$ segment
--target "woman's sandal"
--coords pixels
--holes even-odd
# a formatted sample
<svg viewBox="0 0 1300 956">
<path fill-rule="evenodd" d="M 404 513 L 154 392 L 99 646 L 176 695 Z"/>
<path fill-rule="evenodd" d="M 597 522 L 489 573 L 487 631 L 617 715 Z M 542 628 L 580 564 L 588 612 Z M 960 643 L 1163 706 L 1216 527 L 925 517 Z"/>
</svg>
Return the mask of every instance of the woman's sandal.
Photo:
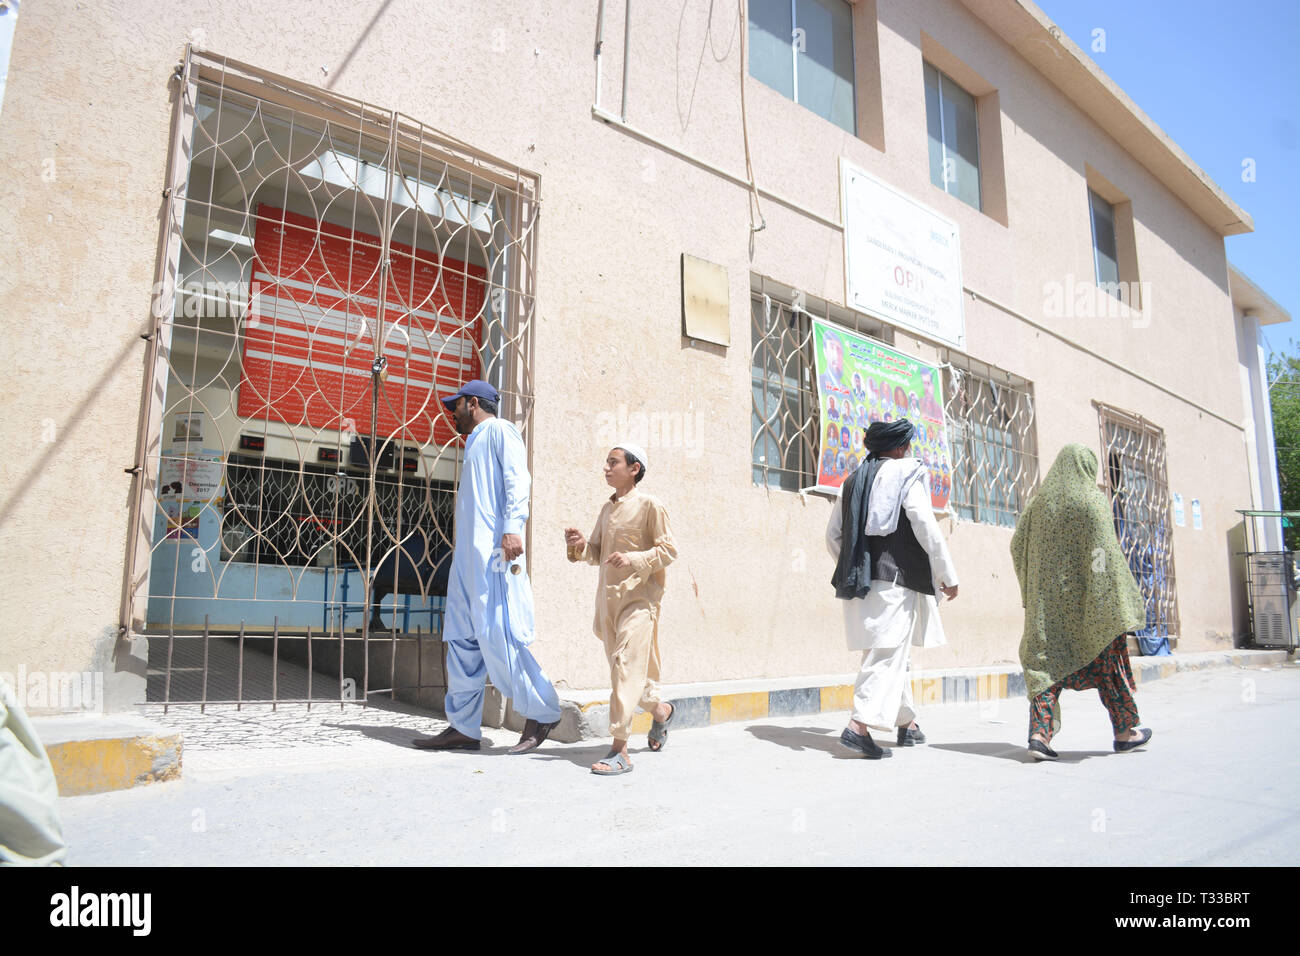
<svg viewBox="0 0 1300 956">
<path fill-rule="evenodd" d="M 1150 740 L 1152 736 L 1152 730 L 1145 728 L 1141 728 L 1141 736 L 1137 739 L 1130 741 L 1113 740 L 1114 751 L 1118 753 L 1129 752 L 1146 745 Z"/>
<path fill-rule="evenodd" d="M 1059 754 L 1046 744 L 1035 738 L 1030 738 L 1028 745 L 1028 753 L 1030 757 L 1036 760 L 1055 760 L 1059 758 Z"/>
</svg>

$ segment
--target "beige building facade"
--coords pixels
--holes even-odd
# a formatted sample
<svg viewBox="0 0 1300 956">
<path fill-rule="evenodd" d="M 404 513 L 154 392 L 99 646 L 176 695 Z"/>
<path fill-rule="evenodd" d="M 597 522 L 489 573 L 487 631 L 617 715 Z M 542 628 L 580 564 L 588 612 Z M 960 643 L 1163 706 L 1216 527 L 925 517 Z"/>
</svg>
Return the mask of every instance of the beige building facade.
<svg viewBox="0 0 1300 956">
<path fill-rule="evenodd" d="M 473 371 L 493 378 L 528 444 L 534 480 L 528 545 L 543 666 L 569 689 L 605 687 L 608 666 L 590 630 L 594 576 L 565 560 L 562 528 L 591 526 L 607 493 L 599 467 L 609 446 L 629 435 L 649 451 L 647 487 L 666 504 L 682 556 L 671 568 L 660 629 L 667 682 L 828 676 L 853 671 L 823 536 L 831 501 L 812 487 L 819 432 L 807 317 L 823 318 L 943 370 L 952 451 L 954 512 L 942 518 L 963 590 L 942 612 L 951 644 L 915 662 L 926 669 L 1015 663 L 1022 621 L 1008 546 L 1018 508 L 1065 443 L 1097 448 L 1108 488 L 1122 499 L 1154 612 L 1179 653 L 1227 648 L 1247 637 L 1243 599 L 1231 576 L 1237 511 L 1268 499 L 1256 344 L 1230 280 L 1223 239 L 1252 229 L 1247 216 L 1032 4 L 1005 0 L 817 0 L 774 27 L 782 5 L 529 0 L 518 3 L 271 3 L 78 5 L 51 0 L 22 7 L 0 122 L 0 238 L 6 257 L 0 300 L 15 370 L 4 391 L 3 550 L 7 631 L 0 639 L 0 673 L 102 673 L 106 707 L 159 699 L 168 634 L 234 633 L 290 644 L 312 626 L 319 655 L 364 623 L 355 607 L 387 533 L 417 565 L 446 538 L 458 450 L 429 395 Z M 843 169 L 852 167 L 955 227 L 959 238 L 960 345 L 853 308 L 848 289 Z M 427 575 L 399 630 L 437 629 Z M 706 333 L 684 326 L 682 304 L 704 298 L 723 319 Z M 719 286 L 683 285 L 683 255 L 713 264 Z M 391 672 L 437 667 L 437 647 L 425 638 Z M 300 259 L 267 258 L 275 228 L 300 240 Z M 369 366 L 391 356 L 371 412 Z M 364 454 L 371 421 L 394 458 Z M 790 87 L 777 48 L 790 29 Z M 365 689 L 391 688 L 388 674 L 366 674 Z M 313 389 L 340 401 L 313 407 Z M 422 287 L 425 264 L 444 271 Z"/>
</svg>

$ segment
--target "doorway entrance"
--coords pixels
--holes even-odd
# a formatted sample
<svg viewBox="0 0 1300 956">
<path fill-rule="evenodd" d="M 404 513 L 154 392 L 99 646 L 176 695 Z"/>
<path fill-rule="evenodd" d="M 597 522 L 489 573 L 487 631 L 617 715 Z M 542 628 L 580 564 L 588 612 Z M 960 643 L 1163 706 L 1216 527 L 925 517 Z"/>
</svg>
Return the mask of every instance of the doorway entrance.
<svg viewBox="0 0 1300 956">
<path fill-rule="evenodd" d="M 501 415 L 515 422 L 530 444 L 536 178 L 404 116 L 218 57 L 191 51 L 178 69 L 167 217 L 162 233 L 136 463 L 137 477 L 122 615 L 122 625 L 150 637 L 148 700 L 167 703 L 356 701 L 439 690 L 440 635 L 462 445 L 439 399 L 474 377 L 489 380 L 502 392 Z M 286 691 L 277 682 L 282 659 L 307 667 L 307 680 Z"/>
</svg>

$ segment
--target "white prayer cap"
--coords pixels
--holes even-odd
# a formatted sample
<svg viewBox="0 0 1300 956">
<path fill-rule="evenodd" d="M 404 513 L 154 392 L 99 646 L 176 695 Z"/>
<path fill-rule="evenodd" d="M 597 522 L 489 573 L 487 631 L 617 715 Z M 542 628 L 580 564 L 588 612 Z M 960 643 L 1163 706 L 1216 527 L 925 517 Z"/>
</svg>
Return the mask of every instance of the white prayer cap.
<svg viewBox="0 0 1300 956">
<path fill-rule="evenodd" d="M 640 461 L 644 467 L 648 469 L 648 458 L 643 448 L 638 444 L 627 442 L 617 443 L 611 447 L 621 449 L 630 454 Z"/>
</svg>

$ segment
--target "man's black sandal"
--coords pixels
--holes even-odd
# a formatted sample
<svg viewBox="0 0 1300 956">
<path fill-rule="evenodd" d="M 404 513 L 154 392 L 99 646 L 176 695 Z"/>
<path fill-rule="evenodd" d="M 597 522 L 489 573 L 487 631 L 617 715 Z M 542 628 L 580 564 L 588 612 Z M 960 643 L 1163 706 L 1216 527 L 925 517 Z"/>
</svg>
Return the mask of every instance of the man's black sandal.
<svg viewBox="0 0 1300 956">
<path fill-rule="evenodd" d="M 918 724 L 917 728 L 903 727 L 898 728 L 897 737 L 897 746 L 908 747 L 918 744 L 922 744 L 926 742 L 926 737 L 920 729 Z"/>
<path fill-rule="evenodd" d="M 839 736 L 842 744 L 850 749 L 859 751 L 868 759 L 879 759 L 892 757 L 892 753 L 878 746 L 869 734 L 860 735 L 846 727 Z"/>
</svg>

